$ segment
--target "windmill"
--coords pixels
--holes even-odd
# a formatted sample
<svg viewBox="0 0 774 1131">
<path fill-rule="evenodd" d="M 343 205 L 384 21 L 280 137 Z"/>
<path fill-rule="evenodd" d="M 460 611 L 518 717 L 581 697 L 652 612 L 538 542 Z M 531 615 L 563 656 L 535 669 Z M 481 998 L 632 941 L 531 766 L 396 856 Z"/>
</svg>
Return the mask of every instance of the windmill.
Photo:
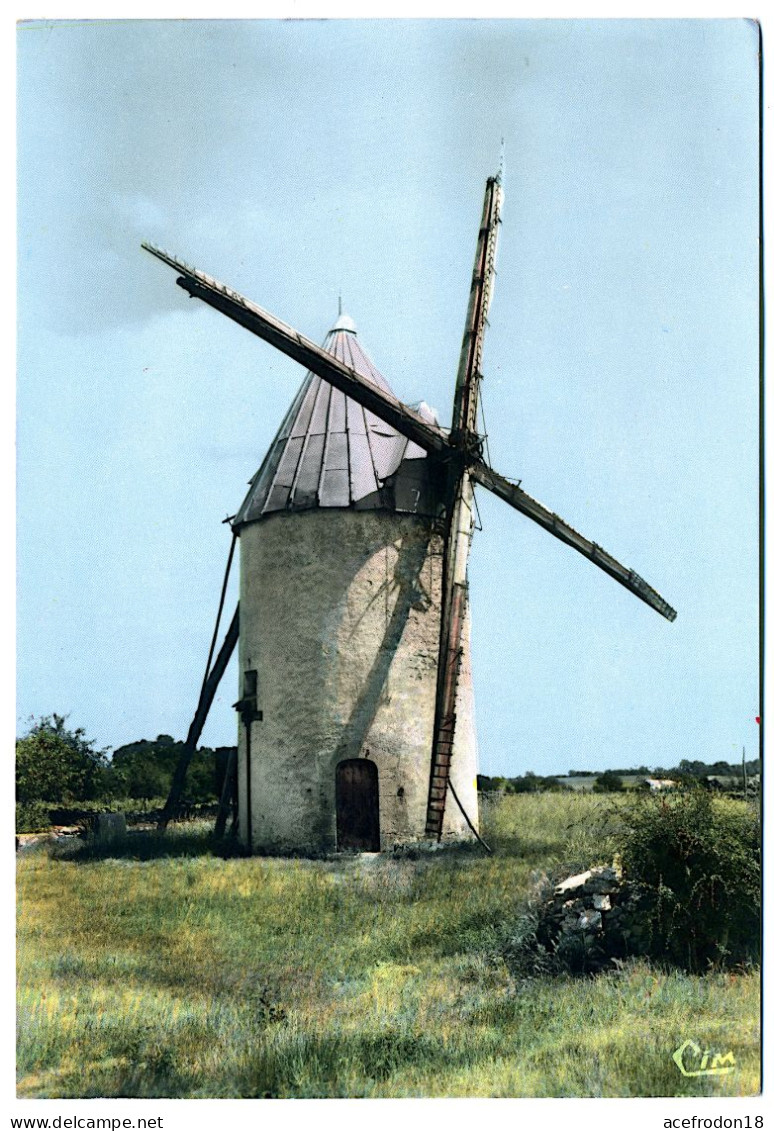
<svg viewBox="0 0 774 1131">
<path fill-rule="evenodd" d="M 322 348 L 227 286 L 150 243 L 142 247 L 176 271 L 178 285 L 303 365 L 308 374 L 232 525 L 231 563 L 236 537 L 242 540 L 241 597 L 217 657 L 213 659 L 226 582 L 198 706 L 161 822 L 175 815 L 187 768 L 228 661 L 240 637 L 239 830 L 246 849 L 324 847 L 375 849 L 403 840 L 476 835 L 475 748 L 469 656 L 468 559 L 474 524 L 474 486 L 485 488 L 581 554 L 670 621 L 676 611 L 639 576 L 487 464 L 477 419 L 484 337 L 492 295 L 503 194 L 500 174 L 487 180 L 455 391 L 451 429 L 443 429 L 427 405 L 409 406 L 399 401 L 360 345 L 353 321 L 341 313 Z"/>
</svg>

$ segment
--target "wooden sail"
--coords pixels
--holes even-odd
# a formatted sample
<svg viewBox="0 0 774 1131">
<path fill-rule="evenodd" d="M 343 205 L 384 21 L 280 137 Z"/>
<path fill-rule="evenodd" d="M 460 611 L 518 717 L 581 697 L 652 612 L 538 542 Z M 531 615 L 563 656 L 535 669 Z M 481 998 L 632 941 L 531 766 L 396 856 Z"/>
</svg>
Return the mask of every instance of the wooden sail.
<svg viewBox="0 0 774 1131">
<path fill-rule="evenodd" d="M 497 240 L 503 196 L 499 175 L 487 181 L 481 222 L 477 243 L 466 322 L 456 383 L 451 437 L 457 458 L 450 461 L 447 484 L 447 531 L 444 557 L 442 606 L 435 719 L 426 824 L 427 836 L 441 837 L 456 725 L 456 702 L 462 653 L 463 628 L 468 602 L 467 565 L 473 528 L 473 487 L 467 464 L 469 458 L 480 458 L 481 442 L 477 428 L 478 405 L 484 338 L 494 285 Z"/>
</svg>

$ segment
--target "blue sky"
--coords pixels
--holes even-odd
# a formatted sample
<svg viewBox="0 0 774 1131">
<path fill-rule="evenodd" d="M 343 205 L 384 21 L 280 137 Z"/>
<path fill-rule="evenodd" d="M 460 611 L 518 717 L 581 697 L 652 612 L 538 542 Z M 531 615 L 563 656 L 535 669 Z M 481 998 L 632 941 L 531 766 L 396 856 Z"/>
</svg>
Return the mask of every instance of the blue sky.
<svg viewBox="0 0 774 1131">
<path fill-rule="evenodd" d="M 156 241 L 235 287 L 318 341 L 335 319 L 339 289 L 375 362 L 404 401 L 428 400 L 448 423 L 484 183 L 506 143 L 505 203 L 495 295 L 485 356 L 483 400 L 493 465 L 649 580 L 679 611 L 671 626 L 588 563 L 482 490 L 470 571 L 481 770 L 516 773 L 738 758 L 756 753 L 758 701 L 758 597 L 757 27 L 746 21 L 120 21 L 21 24 L 19 42 L 18 720 L 57 710 L 109 747 L 162 732 L 185 736 L 201 678 L 230 537 L 220 520 L 234 513 L 303 375 L 299 367 L 175 287 L 173 274 L 140 250 L 141 239 Z M 227 678 L 203 738 L 212 745 L 234 742 L 234 674 Z"/>
</svg>

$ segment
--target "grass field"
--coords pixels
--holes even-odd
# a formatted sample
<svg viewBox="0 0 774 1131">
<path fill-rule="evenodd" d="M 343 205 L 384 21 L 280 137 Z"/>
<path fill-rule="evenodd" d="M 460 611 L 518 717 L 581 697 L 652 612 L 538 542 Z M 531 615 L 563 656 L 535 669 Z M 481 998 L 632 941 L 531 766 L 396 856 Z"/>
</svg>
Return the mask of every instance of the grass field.
<svg viewBox="0 0 774 1131">
<path fill-rule="evenodd" d="M 582 866 L 611 857 L 615 847 L 614 821 L 600 831 L 599 820 L 616 802 L 582 793 L 509 796 L 485 811 L 483 825 L 496 853 L 488 858 L 478 849 L 398 857 L 389 855 L 318 860 L 217 858 L 204 828 L 171 835 L 168 855 L 127 850 L 118 858 L 86 861 L 51 859 L 45 851 L 31 850 L 19 856 L 19 1009 L 18 1094 L 25 1097 L 630 1096 L 757 1094 L 759 983 L 756 973 L 666 974 L 641 961 L 591 980 L 544 978 L 515 982 L 498 955 L 539 870 L 570 862 Z M 714 1052 L 733 1053 L 735 1068 L 724 1075 L 681 1076 L 671 1055 L 687 1038 Z"/>
</svg>

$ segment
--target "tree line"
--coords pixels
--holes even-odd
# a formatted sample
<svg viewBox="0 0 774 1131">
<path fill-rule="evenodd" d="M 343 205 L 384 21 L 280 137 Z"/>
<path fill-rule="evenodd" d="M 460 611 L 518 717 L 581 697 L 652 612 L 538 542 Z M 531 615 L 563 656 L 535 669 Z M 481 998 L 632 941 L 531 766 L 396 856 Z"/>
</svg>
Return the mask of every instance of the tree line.
<svg viewBox="0 0 774 1131">
<path fill-rule="evenodd" d="M 617 768 L 605 771 L 620 776 L 630 776 L 634 775 L 655 778 L 667 778 L 682 774 L 698 778 L 714 776 L 725 776 L 742 777 L 745 767 L 742 763 L 732 764 L 724 760 L 708 763 L 698 760 L 682 759 L 677 766 L 666 768 L 661 766 L 649 767 L 644 765 L 636 768 Z M 599 775 L 601 771 L 596 770 L 569 770 L 566 777 L 591 777 Z M 756 758 L 746 762 L 746 771 L 750 776 L 760 772 L 760 759 Z"/>
<path fill-rule="evenodd" d="M 16 741 L 16 795 L 23 825 L 43 820 L 43 809 L 90 803 L 136 802 L 143 804 L 166 797 L 185 743 L 165 734 L 123 745 L 110 754 L 109 748 L 100 749 L 93 739 L 88 738 L 83 728 L 68 726 L 68 716 L 54 714 L 29 721 L 27 733 Z M 613 792 L 624 789 L 624 777 L 638 776 L 711 784 L 717 778 L 741 779 L 744 767 L 723 761 L 709 763 L 685 758 L 674 768 L 640 766 L 635 768 L 595 771 L 569 770 L 567 778 L 594 777 L 594 791 Z M 200 748 L 195 752 L 186 777 L 185 802 L 196 805 L 215 803 L 219 797 L 230 747 Z M 516 777 L 478 775 L 478 790 L 485 792 L 523 793 L 565 790 L 571 788 L 556 775 L 539 775 L 529 771 Z M 748 778 L 760 773 L 760 760 L 756 758 L 746 764 Z"/>
<path fill-rule="evenodd" d="M 665 779 L 684 784 L 698 783 L 711 787 L 720 787 L 724 778 L 731 784 L 741 780 L 746 769 L 748 779 L 755 778 L 760 772 L 760 759 L 756 758 L 746 763 L 745 767 L 722 761 L 708 763 L 698 760 L 683 759 L 675 768 L 641 766 L 637 768 L 612 769 L 601 771 L 586 770 L 580 771 L 572 770 L 564 777 L 594 779 L 592 788 L 596 792 L 618 792 L 626 788 L 625 778 L 640 777 L 643 783 L 648 779 Z M 514 777 L 479 775 L 477 779 L 479 792 L 523 793 L 568 790 L 573 789 L 558 775 L 542 776 L 528 770 L 525 774 Z"/>
<path fill-rule="evenodd" d="M 43 809 L 96 803 L 135 802 L 146 804 L 152 800 L 166 798 L 184 743 L 164 733 L 151 740 L 142 739 L 117 748 L 111 755 L 109 748 L 100 749 L 93 739 L 88 738 L 83 728 L 68 726 L 67 716 L 52 714 L 30 722 L 26 735 L 16 740 L 16 801 L 30 816 L 41 818 Z M 218 799 L 227 757 L 231 748 L 200 748 L 195 752 L 186 776 L 185 801 L 193 804 L 215 803 Z"/>
</svg>

